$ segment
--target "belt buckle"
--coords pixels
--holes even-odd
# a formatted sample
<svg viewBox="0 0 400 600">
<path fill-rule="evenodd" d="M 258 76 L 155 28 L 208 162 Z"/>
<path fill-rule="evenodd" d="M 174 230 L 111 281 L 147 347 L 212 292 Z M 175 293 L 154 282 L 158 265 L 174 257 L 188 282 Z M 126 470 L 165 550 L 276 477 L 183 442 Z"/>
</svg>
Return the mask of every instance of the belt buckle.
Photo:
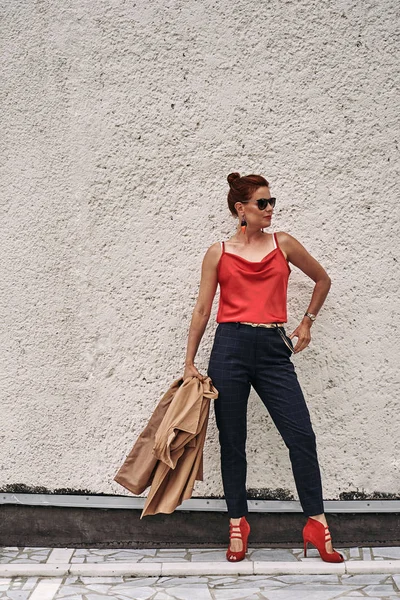
<svg viewBox="0 0 400 600">
<path fill-rule="evenodd" d="M 283 326 L 283 323 L 282 325 L 277 323 L 259 323 L 245 322 L 241 322 L 241 323 L 249 325 L 253 327 L 254 327 L 275 328 L 276 330 L 279 326 Z"/>
</svg>

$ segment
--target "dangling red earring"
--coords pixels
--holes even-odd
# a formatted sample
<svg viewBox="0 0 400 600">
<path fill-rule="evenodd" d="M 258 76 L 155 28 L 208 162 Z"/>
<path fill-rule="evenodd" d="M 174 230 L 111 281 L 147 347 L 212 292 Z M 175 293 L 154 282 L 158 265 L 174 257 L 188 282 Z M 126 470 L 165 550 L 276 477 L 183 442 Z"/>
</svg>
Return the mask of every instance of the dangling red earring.
<svg viewBox="0 0 400 600">
<path fill-rule="evenodd" d="M 241 230 L 243 234 L 245 234 L 247 225 L 247 223 L 245 219 L 244 214 L 241 220 Z"/>
</svg>

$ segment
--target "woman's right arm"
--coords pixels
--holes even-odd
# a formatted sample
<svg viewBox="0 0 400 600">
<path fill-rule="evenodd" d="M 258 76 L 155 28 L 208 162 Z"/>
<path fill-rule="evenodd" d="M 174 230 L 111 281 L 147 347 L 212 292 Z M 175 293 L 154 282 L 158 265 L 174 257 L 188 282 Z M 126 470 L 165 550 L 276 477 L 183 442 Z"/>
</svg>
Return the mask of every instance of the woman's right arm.
<svg viewBox="0 0 400 600">
<path fill-rule="evenodd" d="M 209 319 L 218 283 L 217 278 L 217 267 L 219 259 L 221 255 L 221 246 L 218 241 L 208 248 L 202 263 L 201 278 L 198 296 L 193 312 L 189 330 L 183 379 L 193 376 L 197 377 L 201 380 L 205 379 L 200 373 L 194 365 L 194 361 L 201 339 L 203 335 Z"/>
</svg>

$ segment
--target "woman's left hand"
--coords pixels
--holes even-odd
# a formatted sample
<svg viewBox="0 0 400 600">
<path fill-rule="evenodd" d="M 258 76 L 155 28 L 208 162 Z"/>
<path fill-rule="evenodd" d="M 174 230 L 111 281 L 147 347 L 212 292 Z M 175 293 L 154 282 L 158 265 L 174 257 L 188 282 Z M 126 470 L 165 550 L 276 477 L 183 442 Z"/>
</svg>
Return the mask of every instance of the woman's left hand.
<svg viewBox="0 0 400 600">
<path fill-rule="evenodd" d="M 297 353 L 305 349 L 309 344 L 311 340 L 311 335 L 310 331 L 311 327 L 311 322 L 310 325 L 302 321 L 299 325 L 293 332 L 293 333 L 288 336 L 291 340 L 292 338 L 297 336 L 298 340 L 294 348 L 294 352 Z"/>
</svg>

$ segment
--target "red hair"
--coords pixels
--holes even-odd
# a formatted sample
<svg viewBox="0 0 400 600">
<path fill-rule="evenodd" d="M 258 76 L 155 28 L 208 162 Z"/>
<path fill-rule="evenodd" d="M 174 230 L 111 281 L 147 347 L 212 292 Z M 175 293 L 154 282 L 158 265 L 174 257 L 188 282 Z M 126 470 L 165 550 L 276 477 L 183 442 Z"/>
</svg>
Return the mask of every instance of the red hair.
<svg viewBox="0 0 400 600">
<path fill-rule="evenodd" d="M 229 209 L 233 216 L 239 216 L 234 206 L 236 202 L 245 202 L 249 201 L 253 193 L 260 187 L 269 187 L 268 181 L 261 175 L 252 174 L 241 177 L 239 173 L 236 172 L 228 174 L 227 178 L 230 188 L 227 198 Z"/>
</svg>

